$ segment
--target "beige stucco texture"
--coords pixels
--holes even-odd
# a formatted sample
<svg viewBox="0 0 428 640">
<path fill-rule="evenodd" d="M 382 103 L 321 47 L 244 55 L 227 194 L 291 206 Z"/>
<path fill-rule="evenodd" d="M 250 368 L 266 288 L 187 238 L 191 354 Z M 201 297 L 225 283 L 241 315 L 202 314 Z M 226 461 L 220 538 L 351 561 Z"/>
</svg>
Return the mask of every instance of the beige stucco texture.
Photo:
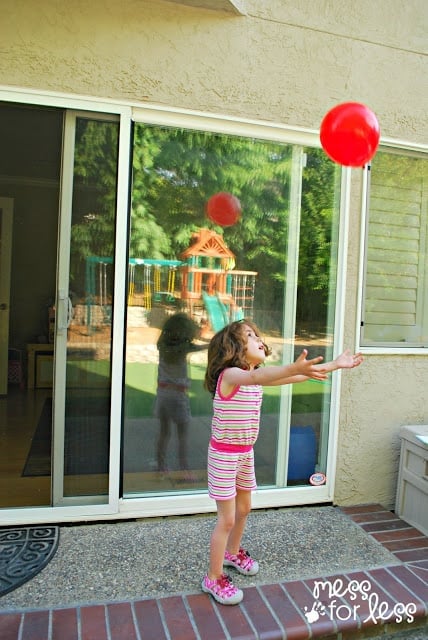
<svg viewBox="0 0 428 640">
<path fill-rule="evenodd" d="M 427 39 L 428 5 L 425 0 L 361 0 L 357 3 L 350 0 L 240 0 L 242 15 L 198 8 L 164 0 L 74 0 L 68 4 L 62 0 L 1 0 L 2 16 L 0 23 L 0 84 L 34 89 L 118 100 L 136 104 L 149 103 L 267 121 L 318 130 L 324 114 L 335 104 L 351 100 L 366 103 L 378 116 L 383 137 L 423 144 L 428 138 L 427 99 Z M 394 504 L 398 463 L 398 428 L 405 423 L 428 423 L 427 389 L 428 363 L 427 356 L 368 355 L 362 368 L 342 377 L 342 383 L 335 502 L 345 504 L 379 501 L 388 507 Z M 355 348 L 358 307 L 361 199 L 360 171 L 355 170 L 352 185 L 346 290 L 345 345 Z"/>
<path fill-rule="evenodd" d="M 401 0 L 354 3 L 350 0 L 334 1 L 249 0 L 241 3 L 245 8 L 246 16 L 200 9 L 159 0 L 103 0 L 63 2 L 59 0 L 22 1 L 2 0 L 0 83 L 110 98 L 149 102 L 317 128 L 325 111 L 339 101 L 353 99 L 367 103 L 381 117 L 384 134 L 417 140 L 427 132 L 425 74 L 426 10 L 422 0 L 412 0 L 403 4 Z"/>
<path fill-rule="evenodd" d="M 394 507 L 397 481 L 397 474 L 401 441 L 399 435 L 400 427 L 404 425 L 419 425 L 427 422 L 427 396 L 426 392 L 427 372 L 426 357 L 408 356 L 368 356 L 360 370 L 342 376 L 342 391 L 339 433 L 337 471 L 335 493 L 335 502 L 342 505 L 361 504 L 376 501 L 388 507 Z"/>
</svg>

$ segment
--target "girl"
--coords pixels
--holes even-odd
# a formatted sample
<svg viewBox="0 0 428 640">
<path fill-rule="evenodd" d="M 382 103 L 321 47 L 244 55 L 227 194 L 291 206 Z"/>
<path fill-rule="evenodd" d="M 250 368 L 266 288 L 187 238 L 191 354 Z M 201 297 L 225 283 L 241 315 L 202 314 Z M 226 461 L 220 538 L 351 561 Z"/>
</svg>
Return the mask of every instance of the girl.
<svg viewBox="0 0 428 640">
<path fill-rule="evenodd" d="M 168 318 L 164 325 L 157 343 L 159 354 L 159 359 L 155 416 L 159 419 L 160 429 L 157 447 L 157 453 L 158 471 L 164 473 L 168 472 L 166 461 L 167 447 L 171 432 L 171 423 L 176 425 L 178 440 L 178 456 L 179 468 L 184 471 L 184 479 L 190 481 L 196 480 L 188 467 L 187 452 L 187 437 L 191 417 L 190 402 L 188 394 L 191 383 L 188 374 L 188 364 L 187 359 L 190 354 L 207 348 L 208 344 L 198 345 L 193 342 L 199 336 L 200 328 L 186 313 L 176 313 Z"/>
<path fill-rule="evenodd" d="M 209 570 L 202 580 L 202 590 L 212 595 L 219 603 L 229 605 L 237 604 L 243 599 L 243 592 L 233 585 L 229 576 L 223 572 L 223 565 L 234 567 L 241 574 L 252 576 L 258 572 L 259 565 L 240 544 L 248 515 L 251 509 L 251 491 L 257 488 L 254 469 L 253 447 L 258 435 L 263 386 L 297 383 L 308 379 L 325 380 L 328 372 L 343 368 L 354 368 L 362 362 L 361 354 L 352 355 L 347 350 L 332 362 L 321 364 L 322 356 L 307 360 L 306 350 L 290 365 L 260 367 L 270 350 L 260 337 L 258 328 L 252 321 L 245 319 L 229 324 L 212 337 L 208 350 L 208 362 L 204 386 L 213 394 L 213 413 L 211 435 L 208 451 L 208 488 L 210 497 L 217 501 L 217 522 L 211 537 Z"/>
</svg>

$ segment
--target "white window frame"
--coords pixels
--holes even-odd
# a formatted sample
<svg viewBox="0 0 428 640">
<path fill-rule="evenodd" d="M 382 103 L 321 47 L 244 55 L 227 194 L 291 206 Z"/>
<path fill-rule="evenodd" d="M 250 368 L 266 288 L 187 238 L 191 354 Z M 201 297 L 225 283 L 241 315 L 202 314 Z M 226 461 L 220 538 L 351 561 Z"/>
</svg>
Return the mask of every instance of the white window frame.
<svg viewBox="0 0 428 640">
<path fill-rule="evenodd" d="M 361 201 L 360 251 L 359 256 L 358 292 L 355 334 L 356 336 L 356 350 L 365 354 L 388 355 L 423 355 L 428 356 L 428 348 L 408 344 L 402 347 L 392 346 L 387 343 L 368 346 L 361 345 L 361 328 L 364 317 L 365 262 L 365 258 L 367 249 L 367 239 L 369 219 L 369 168 L 365 167 L 363 174 Z M 388 149 L 393 149 L 400 152 L 404 155 L 408 152 L 416 151 L 417 152 L 428 154 L 428 145 L 412 143 L 394 139 L 384 138 L 378 150 L 388 152 Z"/>
</svg>

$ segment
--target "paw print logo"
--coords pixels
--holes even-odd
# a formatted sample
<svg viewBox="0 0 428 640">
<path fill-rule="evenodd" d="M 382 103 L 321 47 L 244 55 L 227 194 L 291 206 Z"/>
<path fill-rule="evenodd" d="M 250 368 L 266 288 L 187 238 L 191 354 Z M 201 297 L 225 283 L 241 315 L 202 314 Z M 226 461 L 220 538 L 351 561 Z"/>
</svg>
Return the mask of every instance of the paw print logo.
<svg viewBox="0 0 428 640">
<path fill-rule="evenodd" d="M 312 607 L 309 611 L 307 606 L 304 607 L 305 612 L 305 616 L 310 624 L 318 621 L 321 615 L 322 616 L 326 614 L 325 606 L 319 601 L 315 601 L 312 606 Z"/>
</svg>

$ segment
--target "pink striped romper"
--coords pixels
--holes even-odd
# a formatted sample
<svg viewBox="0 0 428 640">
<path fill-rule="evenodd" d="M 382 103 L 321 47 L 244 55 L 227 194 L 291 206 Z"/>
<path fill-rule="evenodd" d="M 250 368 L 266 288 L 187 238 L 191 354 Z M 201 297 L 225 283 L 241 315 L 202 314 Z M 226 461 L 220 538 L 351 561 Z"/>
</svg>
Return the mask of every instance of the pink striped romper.
<svg viewBox="0 0 428 640">
<path fill-rule="evenodd" d="M 216 500 L 225 500 L 235 498 L 237 489 L 250 491 L 257 488 L 255 475 L 253 446 L 258 436 L 263 390 L 262 385 L 245 385 L 237 386 L 228 396 L 224 396 L 220 393 L 220 389 L 223 371 L 218 378 L 216 390 L 213 401 L 213 413 L 211 433 L 211 438 L 208 449 L 208 486 L 209 496 Z"/>
</svg>

